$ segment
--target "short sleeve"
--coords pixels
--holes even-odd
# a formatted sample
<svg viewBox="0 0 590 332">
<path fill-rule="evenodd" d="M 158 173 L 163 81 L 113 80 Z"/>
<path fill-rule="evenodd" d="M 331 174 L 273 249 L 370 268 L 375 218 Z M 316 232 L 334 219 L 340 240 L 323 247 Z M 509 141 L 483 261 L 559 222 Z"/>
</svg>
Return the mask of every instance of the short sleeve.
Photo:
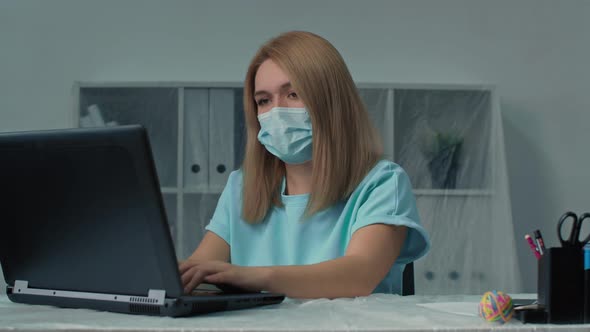
<svg viewBox="0 0 590 332">
<path fill-rule="evenodd" d="M 408 228 L 406 239 L 396 263 L 407 264 L 425 255 L 430 247 L 429 236 L 421 224 L 409 177 L 401 167 L 389 161 L 385 166 L 378 168 L 368 179 L 359 198 L 360 202 L 354 223 L 351 228 L 352 233 L 361 228 L 369 225 L 379 223 L 384 224 L 404 226 Z"/>
<path fill-rule="evenodd" d="M 209 223 L 205 228 L 205 229 L 214 233 L 220 237 L 231 246 L 230 225 L 230 221 L 232 213 L 232 209 L 239 203 L 234 201 L 236 196 L 235 193 L 241 189 L 237 182 L 241 180 L 240 171 L 235 171 L 230 174 L 226 185 L 219 199 L 214 213 Z"/>
</svg>

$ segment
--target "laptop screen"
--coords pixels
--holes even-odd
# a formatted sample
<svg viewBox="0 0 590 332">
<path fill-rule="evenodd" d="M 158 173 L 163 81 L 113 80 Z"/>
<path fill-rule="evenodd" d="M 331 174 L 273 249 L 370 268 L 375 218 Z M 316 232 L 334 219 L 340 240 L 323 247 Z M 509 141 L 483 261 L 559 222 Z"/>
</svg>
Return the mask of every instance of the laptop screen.
<svg viewBox="0 0 590 332">
<path fill-rule="evenodd" d="M 5 192 L 2 213 L 2 230 L 0 237 L 0 258 L 7 283 L 11 285 L 17 280 L 29 281 L 28 287 L 118 294 L 145 295 L 149 289 L 165 289 L 168 296 L 181 296 L 182 290 L 153 162 L 144 128 L 137 126 L 123 126 L 110 128 L 61 130 L 24 133 L 0 134 L 0 181 Z"/>
</svg>

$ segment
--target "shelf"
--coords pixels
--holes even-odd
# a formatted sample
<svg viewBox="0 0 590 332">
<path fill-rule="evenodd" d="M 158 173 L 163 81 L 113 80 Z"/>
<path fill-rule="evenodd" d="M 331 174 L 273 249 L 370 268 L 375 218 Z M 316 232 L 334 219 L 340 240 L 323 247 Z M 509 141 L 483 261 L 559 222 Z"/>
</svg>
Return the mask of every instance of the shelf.
<svg viewBox="0 0 590 332">
<path fill-rule="evenodd" d="M 213 189 L 207 188 L 201 188 L 189 187 L 181 189 L 174 187 L 161 187 L 161 193 L 166 194 L 217 194 L 221 194 L 222 190 L 216 190 L 214 187 Z"/>
<path fill-rule="evenodd" d="M 185 188 L 181 191 L 185 194 L 221 194 L 222 190 L 218 190 L 207 188 Z"/>
<path fill-rule="evenodd" d="M 493 195 L 493 191 L 488 189 L 414 189 L 414 194 L 417 196 L 489 196 Z"/>
</svg>

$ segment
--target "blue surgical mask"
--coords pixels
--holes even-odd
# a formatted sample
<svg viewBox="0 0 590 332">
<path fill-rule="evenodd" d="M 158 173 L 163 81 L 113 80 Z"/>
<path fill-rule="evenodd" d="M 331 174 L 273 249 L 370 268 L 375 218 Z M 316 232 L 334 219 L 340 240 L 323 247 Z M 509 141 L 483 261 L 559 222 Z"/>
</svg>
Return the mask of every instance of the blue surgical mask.
<svg viewBox="0 0 590 332">
<path fill-rule="evenodd" d="M 308 161 L 312 159 L 312 133 L 311 120 L 308 111 L 304 108 L 292 108 L 274 107 L 269 111 L 258 116 L 258 118 L 261 128 L 257 138 L 266 148 L 271 153 L 283 161 L 288 164 L 300 164 Z"/>
</svg>

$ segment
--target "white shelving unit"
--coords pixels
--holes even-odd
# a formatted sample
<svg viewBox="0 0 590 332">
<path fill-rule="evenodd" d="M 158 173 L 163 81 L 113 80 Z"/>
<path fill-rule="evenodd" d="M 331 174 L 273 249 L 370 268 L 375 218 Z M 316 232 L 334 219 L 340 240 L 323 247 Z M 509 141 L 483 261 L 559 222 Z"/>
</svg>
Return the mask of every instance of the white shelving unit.
<svg viewBox="0 0 590 332">
<path fill-rule="evenodd" d="M 493 195 L 493 191 L 489 190 L 482 190 L 460 189 L 417 189 L 413 191 L 416 196 L 486 196 Z"/>
<path fill-rule="evenodd" d="M 98 108 L 102 122 L 122 125 L 136 123 L 144 125 L 148 131 L 167 212 L 172 235 L 179 258 L 186 258 L 195 248 L 202 237 L 204 229 L 230 172 L 238 167 L 236 160 L 241 157 L 234 147 L 240 136 L 240 122 L 242 117 L 241 98 L 242 90 L 239 84 L 161 83 L 163 82 L 145 83 L 98 82 L 88 83 L 81 82 L 76 85 L 74 119 L 74 126 L 97 125 L 83 120 L 89 113 L 88 109 L 92 104 L 94 113 Z M 192 208 L 196 204 L 198 209 Z"/>
<path fill-rule="evenodd" d="M 358 84 L 361 96 L 384 143 L 384 156 L 400 164 L 410 176 L 424 225 L 433 235 L 433 251 L 424 259 L 417 262 L 415 272 L 417 293 L 458 293 L 458 280 L 470 279 L 470 291 L 478 291 L 492 284 L 488 277 L 482 277 L 485 267 L 474 264 L 472 276 L 467 276 L 464 268 L 454 266 L 447 256 L 451 252 L 465 249 L 457 242 L 443 245 L 438 243 L 440 228 L 447 224 L 457 225 L 457 209 L 462 210 L 461 219 L 474 224 L 457 231 L 458 238 L 470 236 L 459 232 L 486 232 L 478 226 L 493 222 L 494 215 L 484 213 L 492 208 L 499 193 L 496 184 L 495 144 L 492 144 L 492 130 L 497 119 L 493 115 L 499 111 L 493 87 L 480 85 Z M 95 105 L 101 112 L 105 123 L 118 124 L 140 123 L 148 129 L 173 237 L 179 258 L 186 258 L 196 248 L 215 209 L 220 194 L 230 172 L 240 166 L 245 142 L 242 83 L 151 82 L 79 82 L 75 87 L 73 126 L 89 125 L 86 117 L 89 105 Z M 429 162 L 421 149 L 422 136 L 430 131 L 443 133 L 447 130 L 458 131 L 462 138 L 462 152 L 453 167 L 456 178 L 441 187 L 433 184 Z"/>
</svg>

